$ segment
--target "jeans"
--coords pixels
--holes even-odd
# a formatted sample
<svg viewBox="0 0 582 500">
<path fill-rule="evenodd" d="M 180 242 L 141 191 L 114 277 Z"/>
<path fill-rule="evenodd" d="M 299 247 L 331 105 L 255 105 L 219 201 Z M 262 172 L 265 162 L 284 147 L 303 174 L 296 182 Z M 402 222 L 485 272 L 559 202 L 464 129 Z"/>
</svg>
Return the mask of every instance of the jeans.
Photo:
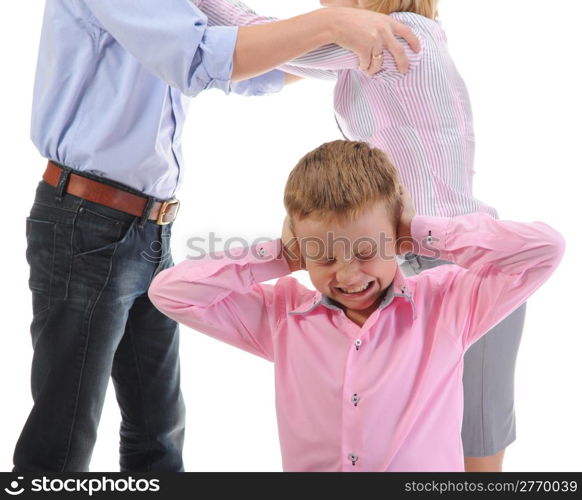
<svg viewBox="0 0 582 500">
<path fill-rule="evenodd" d="M 37 188 L 35 200 L 26 224 L 27 249 L 26 255 L 30 268 L 29 286 L 32 293 L 33 319 L 30 327 L 34 352 L 31 373 L 31 387 L 34 404 L 17 443 L 14 455 L 14 471 L 88 471 L 108 383 L 111 375 L 121 413 L 120 438 L 120 470 L 125 471 L 183 471 L 182 452 L 184 438 L 185 408 L 180 388 L 179 337 L 177 324 L 156 309 L 146 295 L 154 274 L 173 265 L 170 253 L 170 225 L 165 226 L 63 193 L 61 188 L 41 182 Z"/>
</svg>

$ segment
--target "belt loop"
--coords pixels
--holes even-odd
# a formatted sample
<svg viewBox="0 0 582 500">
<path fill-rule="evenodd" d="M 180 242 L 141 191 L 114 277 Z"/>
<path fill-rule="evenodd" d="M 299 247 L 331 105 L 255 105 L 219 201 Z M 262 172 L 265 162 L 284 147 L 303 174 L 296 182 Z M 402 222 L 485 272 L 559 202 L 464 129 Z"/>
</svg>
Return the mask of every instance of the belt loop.
<svg viewBox="0 0 582 500">
<path fill-rule="evenodd" d="M 148 197 L 147 201 L 140 219 L 139 225 L 140 229 L 144 227 L 144 226 L 148 220 L 151 211 L 155 203 L 155 199 L 152 197 Z"/>
<path fill-rule="evenodd" d="M 61 173 L 57 184 L 55 188 L 56 192 L 56 198 L 58 202 L 62 202 L 63 197 L 65 193 L 66 189 L 72 169 L 71 168 L 59 165 L 61 169 Z"/>
</svg>

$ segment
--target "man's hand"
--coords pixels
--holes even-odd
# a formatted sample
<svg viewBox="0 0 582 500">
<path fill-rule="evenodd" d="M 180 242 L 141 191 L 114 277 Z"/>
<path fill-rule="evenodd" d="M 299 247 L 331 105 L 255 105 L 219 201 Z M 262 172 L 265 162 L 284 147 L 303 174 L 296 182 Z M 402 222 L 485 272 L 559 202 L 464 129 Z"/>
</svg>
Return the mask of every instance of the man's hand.
<svg viewBox="0 0 582 500">
<path fill-rule="evenodd" d="M 285 20 L 239 27 L 237 41 L 233 57 L 233 68 L 231 80 L 235 82 L 248 79 L 276 68 L 306 53 L 328 44 L 337 44 L 353 52 L 359 57 L 361 69 L 370 75 L 377 73 L 383 67 L 383 52 L 385 48 L 391 52 L 400 71 L 405 73 L 408 69 L 408 62 L 403 45 L 396 39 L 396 35 L 404 38 L 415 52 L 420 50 L 420 43 L 409 28 L 386 15 L 358 8 L 342 7 L 330 7 L 320 9 Z"/>
<path fill-rule="evenodd" d="M 409 27 L 384 14 L 358 8 L 340 7 L 330 7 L 325 10 L 334 21 L 335 33 L 335 43 L 357 54 L 360 60 L 360 69 L 371 75 L 380 71 L 383 65 L 383 50 L 387 49 L 393 56 L 400 73 L 408 72 L 409 63 L 402 44 L 396 39 L 396 35 L 405 39 L 412 49 L 416 52 L 420 52 L 420 43 Z"/>
<path fill-rule="evenodd" d="M 293 272 L 303 269 L 305 269 L 304 262 L 300 255 L 300 247 L 299 242 L 292 229 L 289 216 L 286 216 L 283 226 L 281 239 L 282 243 L 282 253 L 286 260 L 292 273 Z"/>
<path fill-rule="evenodd" d="M 401 197 L 401 213 L 397 231 L 397 253 L 402 255 L 403 254 L 413 251 L 414 247 L 412 242 L 411 227 L 412 220 L 416 215 L 416 211 L 410 192 L 402 183 L 399 188 Z"/>
</svg>

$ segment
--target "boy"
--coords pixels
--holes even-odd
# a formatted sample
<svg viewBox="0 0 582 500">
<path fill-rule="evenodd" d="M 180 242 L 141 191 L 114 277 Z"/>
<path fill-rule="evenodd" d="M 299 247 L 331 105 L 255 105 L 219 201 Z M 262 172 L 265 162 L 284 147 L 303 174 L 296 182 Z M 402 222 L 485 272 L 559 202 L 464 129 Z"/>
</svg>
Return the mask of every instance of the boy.
<svg viewBox="0 0 582 500">
<path fill-rule="evenodd" d="M 275 362 L 277 411 L 284 471 L 464 471 L 461 439 L 463 354 L 469 346 L 520 305 L 551 275 L 563 255 L 564 241 L 558 233 L 540 221 L 528 224 L 496 220 L 484 213 L 448 218 L 416 216 L 409 194 L 384 153 L 361 142 L 336 141 L 321 146 L 303 158 L 289 176 L 285 191 L 286 220 L 281 239 L 246 249 L 210 256 L 198 261 L 186 261 L 157 275 L 148 293 L 152 301 L 163 313 L 193 328 Z M 395 255 L 412 249 L 415 253 L 448 260 L 458 265 L 444 265 L 406 279 L 399 271 Z M 286 274 L 304 267 L 317 291 L 311 291 Z M 260 282 L 280 277 L 274 286 Z"/>
</svg>

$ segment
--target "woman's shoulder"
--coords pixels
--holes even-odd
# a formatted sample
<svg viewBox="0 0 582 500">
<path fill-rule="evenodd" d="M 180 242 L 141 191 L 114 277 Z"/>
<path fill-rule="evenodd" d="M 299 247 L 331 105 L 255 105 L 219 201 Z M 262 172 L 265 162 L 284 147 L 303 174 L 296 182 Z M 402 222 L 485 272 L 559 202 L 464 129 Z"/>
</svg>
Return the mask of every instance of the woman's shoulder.
<svg viewBox="0 0 582 500">
<path fill-rule="evenodd" d="M 422 15 L 410 12 L 394 12 L 388 15 L 394 19 L 412 28 L 415 34 L 438 39 L 446 40 L 446 37 L 440 21 L 423 16 Z"/>
</svg>

